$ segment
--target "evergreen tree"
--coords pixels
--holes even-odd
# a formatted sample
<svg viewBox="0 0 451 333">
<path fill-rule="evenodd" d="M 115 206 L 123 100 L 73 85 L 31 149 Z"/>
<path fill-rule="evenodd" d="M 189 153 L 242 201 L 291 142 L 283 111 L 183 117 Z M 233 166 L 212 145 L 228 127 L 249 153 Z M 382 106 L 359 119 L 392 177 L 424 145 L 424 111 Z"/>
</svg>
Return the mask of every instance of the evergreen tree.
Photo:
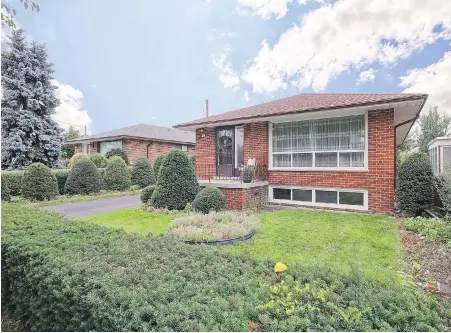
<svg viewBox="0 0 451 333">
<path fill-rule="evenodd" d="M 58 159 L 61 151 L 62 139 L 62 132 L 56 122 L 52 120 L 51 116 L 59 102 L 55 95 L 55 88 L 51 83 L 53 70 L 44 45 L 33 43 L 29 46 L 23 35 L 24 31 L 20 29 L 12 32 L 8 50 L 2 52 L 1 66 L 3 95 L 1 103 L 2 137 L 2 169 L 22 169 L 34 162 L 40 162 L 49 167 L 59 167 L 60 163 Z"/>
</svg>

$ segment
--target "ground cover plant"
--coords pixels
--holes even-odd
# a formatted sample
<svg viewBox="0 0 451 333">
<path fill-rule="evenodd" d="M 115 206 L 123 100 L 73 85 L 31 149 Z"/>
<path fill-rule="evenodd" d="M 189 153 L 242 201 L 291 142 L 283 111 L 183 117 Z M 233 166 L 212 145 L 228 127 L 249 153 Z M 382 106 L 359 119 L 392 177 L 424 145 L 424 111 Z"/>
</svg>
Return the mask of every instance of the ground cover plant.
<svg viewBox="0 0 451 333">
<path fill-rule="evenodd" d="M 194 213 L 175 218 L 171 223 L 168 235 L 175 238 L 183 240 L 193 240 L 197 241 L 212 240 L 219 240 L 243 237 L 256 230 L 258 223 L 258 218 L 254 215 L 249 213 L 243 212 L 225 211 L 227 212 L 212 212 L 208 214 Z"/>
<path fill-rule="evenodd" d="M 290 264 L 296 262 L 331 267 L 336 271 L 344 273 L 358 267 L 371 277 L 382 278 L 397 276 L 397 271 L 402 270 L 401 249 L 397 228 L 395 220 L 386 216 L 333 212 L 286 209 L 259 214 L 260 220 L 258 232 L 252 240 L 226 248 L 236 253 L 246 253 L 257 258 L 271 258 L 272 260 L 285 262 Z"/>
<path fill-rule="evenodd" d="M 334 271 L 314 266 L 290 265 L 284 273 L 274 273 L 274 261 L 256 260 L 222 251 L 216 247 L 187 245 L 167 237 L 142 237 L 80 221 L 69 221 L 57 214 L 41 211 L 15 204 L 5 203 L 2 208 L 2 298 L 33 330 L 64 331 L 296 331 L 366 331 L 383 330 L 410 331 L 449 330 L 451 325 L 449 304 L 421 294 L 414 288 L 395 283 L 382 283 L 368 278 L 357 271 L 347 275 L 338 274 Z"/>
<path fill-rule="evenodd" d="M 155 214 L 144 212 L 139 208 L 137 207 L 101 214 L 84 219 L 90 223 L 92 223 L 114 229 L 121 229 L 130 233 L 137 233 L 141 235 L 146 235 L 151 234 L 156 236 L 162 234 L 168 230 L 170 221 L 175 217 L 173 216 L 162 214 Z"/>
<path fill-rule="evenodd" d="M 409 218 L 404 220 L 404 225 L 406 230 L 415 232 L 423 239 L 428 241 L 449 242 L 451 243 L 451 223 L 445 220 L 441 219 L 434 218 L 414 217 L 416 218 Z"/>
</svg>

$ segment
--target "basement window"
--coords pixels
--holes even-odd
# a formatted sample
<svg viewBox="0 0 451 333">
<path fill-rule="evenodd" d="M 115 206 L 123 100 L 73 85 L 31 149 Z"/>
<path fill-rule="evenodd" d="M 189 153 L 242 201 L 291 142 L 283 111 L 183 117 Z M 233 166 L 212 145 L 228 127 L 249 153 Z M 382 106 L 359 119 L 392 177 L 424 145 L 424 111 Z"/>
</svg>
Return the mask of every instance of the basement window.
<svg viewBox="0 0 451 333">
<path fill-rule="evenodd" d="M 276 203 L 284 203 L 296 205 L 302 205 L 337 208 L 344 208 L 366 210 L 367 208 L 367 190 L 351 189 L 339 189 L 317 188 L 288 187 L 284 186 L 271 186 L 269 192 L 269 200 Z"/>
</svg>

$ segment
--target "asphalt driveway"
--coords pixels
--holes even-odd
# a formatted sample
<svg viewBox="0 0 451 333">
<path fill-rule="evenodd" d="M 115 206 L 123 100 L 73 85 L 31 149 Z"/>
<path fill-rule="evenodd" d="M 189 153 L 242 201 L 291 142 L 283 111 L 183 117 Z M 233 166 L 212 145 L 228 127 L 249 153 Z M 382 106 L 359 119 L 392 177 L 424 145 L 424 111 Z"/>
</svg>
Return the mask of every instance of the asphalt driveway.
<svg viewBox="0 0 451 333">
<path fill-rule="evenodd" d="M 134 207 L 140 205 L 140 195 L 133 195 L 131 196 L 126 196 L 110 198 L 105 199 L 81 202 L 72 203 L 49 206 L 43 207 L 43 209 L 51 211 L 55 211 L 62 214 L 66 217 L 71 218 L 79 218 L 83 217 L 96 215 L 100 214 L 124 209 Z"/>
</svg>

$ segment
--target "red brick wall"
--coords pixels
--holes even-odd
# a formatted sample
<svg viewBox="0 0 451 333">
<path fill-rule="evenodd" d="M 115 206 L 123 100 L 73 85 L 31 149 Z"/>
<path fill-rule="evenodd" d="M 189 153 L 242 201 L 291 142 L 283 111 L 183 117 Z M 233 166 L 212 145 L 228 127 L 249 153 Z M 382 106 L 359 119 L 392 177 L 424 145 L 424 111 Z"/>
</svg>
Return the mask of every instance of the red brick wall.
<svg viewBox="0 0 451 333">
<path fill-rule="evenodd" d="M 219 188 L 224 195 L 226 200 L 228 210 L 229 209 L 240 210 L 246 208 L 252 199 L 258 201 L 266 202 L 268 196 L 267 192 L 269 187 L 265 186 L 259 186 L 251 188 L 243 189 Z"/>
<path fill-rule="evenodd" d="M 256 123 L 244 124 L 244 163 L 247 164 L 249 158 L 256 158 L 258 165 L 263 166 L 267 166 L 268 162 L 268 151 L 269 147 L 268 142 L 268 122 L 260 122 Z"/>
<path fill-rule="evenodd" d="M 196 130 L 196 173 L 198 179 L 208 179 L 213 177 L 216 173 L 216 159 L 215 157 L 216 151 L 215 128 L 202 128 Z"/>
<path fill-rule="evenodd" d="M 170 151 L 177 148 L 180 148 L 181 145 L 174 144 L 170 143 L 160 142 L 153 142 L 149 147 L 149 160 L 152 165 L 157 157 Z M 187 150 L 188 157 L 189 156 L 193 156 L 195 153 L 195 146 L 193 145 L 187 145 L 188 152 Z"/>
<path fill-rule="evenodd" d="M 286 185 L 320 187 L 368 189 L 368 208 L 370 212 L 388 214 L 393 214 L 394 210 L 394 130 L 394 111 L 393 109 L 368 112 L 368 172 L 319 172 L 268 171 L 268 180 L 270 184 L 279 185 Z"/>
</svg>

